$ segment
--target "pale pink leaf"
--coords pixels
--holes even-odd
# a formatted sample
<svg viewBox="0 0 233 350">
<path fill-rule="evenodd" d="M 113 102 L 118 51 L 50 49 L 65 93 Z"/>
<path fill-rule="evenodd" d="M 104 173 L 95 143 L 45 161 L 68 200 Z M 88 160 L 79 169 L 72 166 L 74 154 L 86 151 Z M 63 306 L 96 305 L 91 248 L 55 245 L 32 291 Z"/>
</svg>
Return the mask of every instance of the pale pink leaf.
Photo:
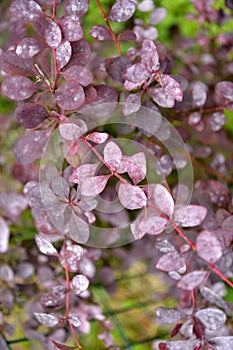
<svg viewBox="0 0 233 350">
<path fill-rule="evenodd" d="M 135 221 L 130 225 L 131 231 L 133 235 L 136 240 L 141 239 L 150 229 L 154 223 L 155 219 L 155 217 L 153 216 L 148 216 L 146 212 L 147 211 L 142 211 L 137 217 Z"/>
<path fill-rule="evenodd" d="M 114 170 L 116 170 L 116 169 L 120 164 L 122 156 L 122 153 L 120 148 L 115 142 L 109 141 L 104 148 L 104 159 L 107 164 Z"/>
<path fill-rule="evenodd" d="M 190 205 L 186 207 L 186 206 L 175 209 L 174 218 L 175 221 L 180 222 L 183 227 L 192 227 L 200 225 L 204 220 L 206 216 L 207 212 L 207 210 L 205 207 L 197 205 Z"/>
<path fill-rule="evenodd" d="M 154 25 L 160 23 L 165 17 L 167 13 L 166 9 L 163 7 L 158 7 L 151 13 L 150 18 L 150 24 Z"/>
<path fill-rule="evenodd" d="M 157 218 L 156 216 L 155 222 L 147 233 L 150 235 L 157 235 L 163 232 L 165 229 L 168 223 L 168 221 L 166 219 L 159 216 Z"/>
<path fill-rule="evenodd" d="M 86 180 L 89 178 L 94 176 L 99 165 L 99 163 L 95 163 L 97 164 L 84 164 L 80 165 L 77 169 L 75 169 L 70 178 L 70 181 L 74 183 L 81 184 Z"/>
<path fill-rule="evenodd" d="M 69 61 L 71 57 L 72 53 L 71 45 L 69 41 L 65 40 L 63 40 L 59 45 L 56 50 L 56 53 L 57 67 L 59 70 L 65 66 Z"/>
<path fill-rule="evenodd" d="M 159 184 L 156 184 L 154 188 L 154 202 L 157 208 L 163 213 L 170 217 L 172 217 L 174 210 L 174 203 L 173 199 L 171 195 L 165 187 Z"/>
<path fill-rule="evenodd" d="M 129 0 L 117 0 L 113 6 L 112 7 L 109 15 L 109 19 L 115 22 L 124 22 L 131 18 L 133 15 L 136 9 L 136 6 L 134 2 Z"/>
<path fill-rule="evenodd" d="M 86 290 L 87 289 L 89 285 L 89 281 L 86 276 L 79 274 L 81 275 L 78 275 L 74 276 L 71 282 L 71 288 L 74 290 L 75 294 L 79 294 Z"/>
<path fill-rule="evenodd" d="M 147 200 L 146 196 L 142 189 L 136 186 L 134 186 L 130 184 L 125 184 L 121 183 L 119 187 L 118 196 L 121 203 L 125 208 L 133 210 L 142 208 L 146 206 Z"/>
<path fill-rule="evenodd" d="M 217 238 L 214 233 L 206 230 L 202 230 L 204 231 L 200 232 L 196 240 L 196 246 L 198 255 L 206 261 L 211 264 L 213 264 L 222 257 L 222 249 L 221 244 Z"/>
<path fill-rule="evenodd" d="M 127 171 L 134 184 L 135 185 L 142 181 L 145 177 L 147 172 L 146 157 L 144 153 L 145 152 L 139 152 L 130 157 L 128 157 L 128 162 Z"/>
<path fill-rule="evenodd" d="M 95 196 L 102 192 L 106 186 L 107 183 L 111 175 L 100 175 L 102 176 L 97 176 L 88 178 L 82 182 L 80 189 L 82 195 L 85 196 Z"/>
<path fill-rule="evenodd" d="M 32 0 L 17 0 L 13 1 L 10 7 L 10 11 L 13 16 L 13 17 L 26 24 L 33 21 L 33 20 L 38 19 L 42 14 L 43 16 L 43 12 L 40 6 L 36 1 Z"/>
<path fill-rule="evenodd" d="M 182 101 L 183 97 L 183 93 L 182 88 L 179 82 L 171 77 L 171 76 L 163 74 L 161 74 L 161 76 L 162 88 L 168 93 L 176 100 L 180 102 Z"/>
<path fill-rule="evenodd" d="M 127 116 L 138 111 L 140 109 L 141 105 L 141 94 L 139 93 L 134 93 L 136 94 L 132 94 L 128 95 L 123 106 L 123 115 L 126 116 Z"/>
<path fill-rule="evenodd" d="M 52 327 L 56 326 L 59 322 L 58 318 L 54 315 L 53 314 L 39 313 L 34 312 L 34 316 L 40 323 L 46 327 Z"/>
<path fill-rule="evenodd" d="M 26 59 L 34 57 L 37 53 L 39 53 L 42 47 L 42 43 L 41 43 L 37 40 L 34 38 L 23 38 L 17 46 L 15 51 L 18 56 L 22 58 Z"/>
<path fill-rule="evenodd" d="M 6 253 L 8 251 L 9 245 L 9 241 L 10 231 L 8 226 L 4 219 L 0 217 L 0 253 Z"/>
<path fill-rule="evenodd" d="M 178 271 L 184 267 L 185 265 L 185 257 L 180 254 L 179 252 L 175 251 L 171 252 L 169 252 L 163 255 L 158 261 L 155 267 L 160 270 L 168 272 L 171 271 Z"/>
<path fill-rule="evenodd" d="M 155 45 L 154 42 L 148 39 L 144 39 L 142 43 L 141 61 L 150 73 L 151 72 L 156 72 L 159 68 L 159 58 L 157 50 Z"/>
<path fill-rule="evenodd" d="M 73 211 L 70 219 L 69 222 L 69 229 L 68 233 L 71 238 L 76 242 L 81 244 L 85 244 L 88 241 L 90 233 L 90 229 L 88 223 L 78 216 L 77 216 Z"/>
<path fill-rule="evenodd" d="M 152 98 L 156 103 L 165 108 L 170 108 L 174 107 L 175 101 L 174 99 L 165 89 L 161 88 L 152 88 L 154 87 L 147 89 L 148 93 L 148 96 L 152 97 Z"/>
<path fill-rule="evenodd" d="M 177 287 L 184 290 L 190 291 L 200 286 L 207 278 L 209 274 L 207 271 L 195 271 L 188 273 L 184 276 L 181 279 L 177 284 Z"/>
<path fill-rule="evenodd" d="M 141 84 L 149 77 L 150 73 L 147 69 L 147 67 L 142 63 L 137 63 L 127 68 L 123 74 L 123 78 L 133 83 L 139 83 Z"/>
<path fill-rule="evenodd" d="M 36 235 L 35 238 L 36 243 L 38 248 L 42 253 L 46 255 L 57 256 L 58 254 L 57 250 L 54 247 L 51 242 L 50 242 L 41 236 L 40 235 Z"/>
<path fill-rule="evenodd" d="M 142 82 L 132 83 L 131 81 L 125 80 L 124 85 L 125 92 L 126 91 L 130 91 L 135 90 L 139 88 L 141 86 Z"/>
<path fill-rule="evenodd" d="M 69 123 L 64 123 L 59 125 L 59 131 L 61 136 L 64 140 L 73 141 L 78 140 L 82 135 L 86 133 L 87 129 L 87 127 L 85 123 L 81 120 L 79 120 L 79 125 L 78 125 L 75 123 L 67 122 Z"/>
<path fill-rule="evenodd" d="M 69 320 L 72 324 L 74 327 L 79 327 L 81 324 L 81 322 L 78 316 L 71 316 L 70 315 Z"/>
<path fill-rule="evenodd" d="M 101 144 L 105 142 L 109 137 L 109 134 L 102 132 L 92 132 L 94 133 L 90 133 L 87 137 L 88 140 L 93 142 L 97 144 Z"/>
</svg>

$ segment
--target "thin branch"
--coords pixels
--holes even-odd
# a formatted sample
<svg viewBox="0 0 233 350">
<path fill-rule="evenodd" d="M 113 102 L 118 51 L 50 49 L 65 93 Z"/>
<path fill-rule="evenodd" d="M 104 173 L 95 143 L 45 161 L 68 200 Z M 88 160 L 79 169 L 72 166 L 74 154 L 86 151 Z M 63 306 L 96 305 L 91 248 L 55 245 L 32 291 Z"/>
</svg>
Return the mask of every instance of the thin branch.
<svg viewBox="0 0 233 350">
<path fill-rule="evenodd" d="M 56 9 L 57 3 L 56 5 L 56 0 L 53 0 L 53 11 L 52 18 L 53 20 L 56 16 Z"/>
</svg>

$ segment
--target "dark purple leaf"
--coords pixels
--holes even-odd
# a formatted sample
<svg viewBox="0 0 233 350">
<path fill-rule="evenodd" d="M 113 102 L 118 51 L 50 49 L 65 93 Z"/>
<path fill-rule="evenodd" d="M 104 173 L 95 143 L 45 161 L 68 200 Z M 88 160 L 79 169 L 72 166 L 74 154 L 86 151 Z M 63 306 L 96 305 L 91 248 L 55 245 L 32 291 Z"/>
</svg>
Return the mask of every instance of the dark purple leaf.
<svg viewBox="0 0 233 350">
<path fill-rule="evenodd" d="M 139 93 L 134 93 L 136 94 L 132 94 L 128 95 L 123 106 L 123 115 L 126 116 L 131 115 L 131 114 L 136 112 L 140 109 L 141 105 L 141 94 Z"/>
<path fill-rule="evenodd" d="M 154 4 L 152 0 L 144 0 L 138 4 L 138 9 L 142 12 L 148 12 L 154 9 Z"/>
<path fill-rule="evenodd" d="M 222 257 L 222 248 L 220 243 L 216 236 L 213 234 L 215 233 L 205 230 L 201 232 L 200 233 L 196 240 L 196 246 L 198 255 L 203 259 L 211 264 L 213 264 Z"/>
<path fill-rule="evenodd" d="M 225 184 L 222 183 L 216 180 L 210 180 L 207 182 L 206 193 L 207 191 L 207 196 L 210 202 L 215 204 L 219 206 L 219 207 L 223 207 L 223 208 L 227 206 L 229 201 L 229 193 L 228 189 Z"/>
<path fill-rule="evenodd" d="M 48 113 L 47 111 L 42 105 L 34 103 L 25 103 L 25 104 L 18 106 L 15 111 L 15 115 L 18 122 L 26 128 L 31 129 L 35 128 L 44 121 L 44 119 L 48 117 Z"/>
<path fill-rule="evenodd" d="M 192 227 L 197 226 L 201 224 L 205 218 L 207 213 L 207 209 L 205 207 L 197 205 L 190 205 L 186 207 L 186 206 L 175 209 L 174 217 L 175 221 L 180 222 L 183 227 Z"/>
<path fill-rule="evenodd" d="M 175 101 L 173 97 L 166 91 L 162 88 L 149 88 L 148 90 L 147 88 L 148 96 L 151 97 L 156 103 L 165 108 L 170 108 L 174 107 Z"/>
<path fill-rule="evenodd" d="M 8 251 L 9 245 L 9 241 L 10 231 L 8 226 L 6 222 L 3 218 L 0 217 L 0 253 L 6 253 Z"/>
<path fill-rule="evenodd" d="M 156 184 L 154 188 L 154 202 L 156 206 L 161 212 L 165 214 L 169 217 L 172 217 L 174 209 L 174 203 L 173 199 L 171 195 L 165 187 L 159 184 Z"/>
<path fill-rule="evenodd" d="M 80 294 L 81 293 L 87 289 L 89 285 L 89 281 L 86 276 L 82 275 L 77 275 L 75 276 L 74 276 L 71 282 L 71 286 L 74 291 L 76 294 Z"/>
<path fill-rule="evenodd" d="M 37 53 L 39 53 L 42 47 L 42 43 L 37 40 L 34 38 L 23 38 L 17 46 L 15 51 L 18 56 L 24 59 L 26 59 L 34 57 Z"/>
<path fill-rule="evenodd" d="M 233 346 L 233 336 L 218 336 L 220 337 L 216 337 L 209 339 L 209 343 L 213 345 L 215 350 L 232 350 Z"/>
<path fill-rule="evenodd" d="M 90 31 L 90 35 L 95 39 L 100 40 L 98 41 L 108 40 L 112 40 L 112 36 L 109 30 L 106 26 L 102 25 L 96 25 L 92 27 Z"/>
<path fill-rule="evenodd" d="M 46 327 L 53 327 L 59 323 L 58 318 L 54 315 L 53 314 L 39 313 L 34 312 L 34 316 L 40 323 Z"/>
<path fill-rule="evenodd" d="M 65 83 L 55 91 L 55 100 L 58 105 L 62 108 L 68 110 L 74 110 L 79 108 L 84 104 L 85 100 L 85 96 L 84 91 L 81 85 L 75 81 L 69 81 Z"/>
<path fill-rule="evenodd" d="M 25 164 L 30 164 L 41 157 L 43 153 L 47 143 L 48 142 L 51 130 L 47 129 L 49 130 L 40 130 L 32 131 L 20 137 L 15 143 L 14 148 L 14 152 L 17 159 L 20 163 Z"/>
<path fill-rule="evenodd" d="M 93 76 L 91 72 L 87 69 L 82 66 L 78 65 L 75 65 L 71 67 L 64 72 L 62 73 L 68 81 L 71 80 L 79 82 L 81 85 L 85 87 L 92 83 L 93 79 Z"/>
<path fill-rule="evenodd" d="M 54 48 L 58 48 L 60 44 L 62 39 L 62 35 L 61 30 L 58 24 L 52 21 L 48 24 L 48 25 L 44 32 L 44 37 L 49 47 Z"/>
<path fill-rule="evenodd" d="M 121 203 L 125 208 L 133 210 L 142 208 L 146 206 L 147 200 L 146 196 L 142 189 L 136 186 L 131 185 L 129 184 L 125 184 L 121 183 L 119 187 L 118 193 L 118 197 Z"/>
<path fill-rule="evenodd" d="M 122 153 L 120 147 L 115 143 L 111 141 L 109 142 L 108 142 L 104 148 L 104 159 L 107 164 L 114 170 L 120 165 L 122 157 Z"/>
<path fill-rule="evenodd" d="M 156 316 L 159 321 L 165 324 L 173 324 L 177 322 L 185 317 L 185 315 L 178 311 L 174 309 L 170 309 L 165 307 L 157 307 L 156 310 Z"/>
<path fill-rule="evenodd" d="M 225 6 L 232 10 L 233 10 L 233 0 L 225 0 Z"/>
<path fill-rule="evenodd" d="M 57 67 L 59 70 L 66 66 L 69 61 L 71 57 L 72 51 L 70 42 L 66 40 L 63 40 L 59 45 L 57 48 L 56 53 Z"/>
<path fill-rule="evenodd" d="M 124 79 L 134 83 L 138 83 L 142 84 L 149 76 L 150 74 L 146 67 L 143 63 L 137 63 L 126 69 L 127 70 L 123 73 L 123 77 Z"/>
<path fill-rule="evenodd" d="M 135 3 L 129 0 L 117 0 L 113 6 L 112 7 L 108 18 L 114 22 L 124 22 L 126 21 L 132 17 L 136 9 L 136 7 Z"/>
<path fill-rule="evenodd" d="M 5 79 L 2 84 L 1 88 L 2 92 L 2 94 L 10 99 L 17 101 L 22 101 L 27 99 L 33 95 L 36 91 L 38 88 L 34 82 L 27 78 L 23 76 L 13 76 Z"/>
<path fill-rule="evenodd" d="M 96 89 L 93 86 L 89 85 L 91 86 L 84 87 L 85 99 L 85 105 L 92 104 L 96 101 L 98 96 L 97 93 Z"/>
<path fill-rule="evenodd" d="M 162 86 L 164 90 L 168 93 L 176 100 L 180 102 L 182 101 L 183 97 L 183 93 L 181 85 L 174 79 L 171 76 L 163 74 L 162 73 L 161 78 Z"/>
<path fill-rule="evenodd" d="M 189 273 L 188 273 L 184 276 L 181 279 L 177 284 L 177 287 L 184 290 L 190 291 L 196 288 L 202 284 L 207 278 L 209 274 L 207 271 L 194 271 Z"/>
<path fill-rule="evenodd" d="M 172 251 L 163 255 L 158 261 L 155 267 L 160 270 L 167 272 L 172 271 L 178 271 L 184 267 L 185 265 L 185 257 L 176 251 Z"/>
<path fill-rule="evenodd" d="M 89 239 L 90 231 L 89 226 L 84 220 L 73 213 L 72 214 L 72 215 L 69 222 L 69 236 L 76 242 L 81 244 L 85 244 L 88 240 Z"/>
<path fill-rule="evenodd" d="M 33 0 L 16 0 L 14 1 L 13 1 L 10 7 L 10 11 L 14 18 L 15 18 L 25 23 L 25 24 L 31 22 L 35 19 L 39 18 L 43 13 L 41 8 L 38 3 Z"/>
<path fill-rule="evenodd" d="M 161 22 L 165 17 L 167 13 L 166 9 L 162 7 L 158 7 L 151 13 L 150 18 L 150 23 L 151 25 L 155 25 Z"/>
<path fill-rule="evenodd" d="M 80 188 L 81 194 L 84 196 L 95 196 L 102 192 L 106 186 L 107 183 L 111 175 L 102 175 L 100 176 L 90 177 L 83 181 Z"/>
<path fill-rule="evenodd" d="M 131 62 L 125 57 L 119 56 L 121 57 L 118 57 L 106 59 L 105 64 L 106 69 L 108 73 L 112 79 L 119 82 L 123 82 L 122 73 L 124 70 L 130 66 L 131 66 Z"/>
<path fill-rule="evenodd" d="M 158 70 L 159 68 L 159 58 L 157 50 L 155 45 L 153 41 L 146 39 L 144 39 L 142 43 L 141 60 L 141 61 L 147 69 L 150 72 L 154 72 Z"/>
<path fill-rule="evenodd" d="M 99 84 L 101 85 L 96 85 L 95 88 L 97 92 L 97 96 L 98 95 L 96 103 L 101 104 L 112 102 L 117 102 L 118 98 L 118 95 L 117 90 L 110 86 L 105 85 L 103 84 Z M 114 103 L 112 106 L 113 110 L 114 108 Z M 107 110 L 108 113 L 111 111 Z"/>
<path fill-rule="evenodd" d="M 211 117 L 210 120 L 210 126 L 212 131 L 216 132 L 220 130 L 221 130 L 224 125 L 226 119 L 223 111 L 218 111 L 220 112 L 214 112 Z"/>
<path fill-rule="evenodd" d="M 125 31 L 121 32 L 118 38 L 118 40 L 123 41 L 135 41 L 136 39 L 137 38 L 135 33 L 131 30 L 123 30 Z"/>
<path fill-rule="evenodd" d="M 195 313 L 195 317 L 199 319 L 205 327 L 206 328 L 210 331 L 215 331 L 222 327 L 226 321 L 226 314 L 221 310 L 213 308 L 207 308 L 198 311 Z"/>
<path fill-rule="evenodd" d="M 83 164 L 78 167 L 72 174 L 70 178 L 70 181 L 74 183 L 82 184 L 86 179 L 94 176 L 99 165 L 99 163 L 95 163 L 97 164 Z"/>
<path fill-rule="evenodd" d="M 48 255 L 57 256 L 58 254 L 57 250 L 54 247 L 49 241 L 45 239 L 41 236 L 40 235 L 36 235 L 35 238 L 36 243 L 38 248 L 43 254 Z"/>
<path fill-rule="evenodd" d="M 70 42 L 77 41 L 83 38 L 83 31 L 81 26 L 79 20 L 72 17 L 67 16 L 63 18 L 59 21 L 59 23 L 65 40 L 69 41 Z"/>
<path fill-rule="evenodd" d="M 65 10 L 66 14 L 69 15 L 75 14 L 76 16 L 80 17 L 84 16 L 88 9 L 89 3 L 88 5 L 88 0 L 69 0 L 66 5 Z"/>
<path fill-rule="evenodd" d="M 194 105 L 198 107 L 202 107 L 205 103 L 207 98 L 207 93 L 208 89 L 206 85 L 203 83 L 199 81 L 195 81 L 197 82 L 192 83 L 192 93 Z"/>
<path fill-rule="evenodd" d="M 74 65 L 80 65 L 85 66 L 88 62 L 91 54 L 91 50 L 90 45 L 85 39 L 80 39 L 82 40 L 76 41 L 71 43 L 72 49 L 72 56 L 70 61 L 67 66 L 67 68 L 69 68 Z"/>
<path fill-rule="evenodd" d="M 109 137 L 109 134 L 102 132 L 93 132 L 89 134 L 88 134 L 87 138 L 88 140 L 93 142 L 97 144 L 101 144 L 105 142 Z"/>
</svg>

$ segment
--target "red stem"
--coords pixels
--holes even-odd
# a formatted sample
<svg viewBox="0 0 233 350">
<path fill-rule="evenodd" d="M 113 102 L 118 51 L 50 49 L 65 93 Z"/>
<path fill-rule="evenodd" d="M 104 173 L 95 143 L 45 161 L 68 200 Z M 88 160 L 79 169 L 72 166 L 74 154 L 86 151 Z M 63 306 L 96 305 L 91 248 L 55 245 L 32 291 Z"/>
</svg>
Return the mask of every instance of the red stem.
<svg viewBox="0 0 233 350">
<path fill-rule="evenodd" d="M 110 32 L 115 43 L 120 54 L 121 57 L 122 55 L 122 53 L 119 41 L 118 40 L 110 25 L 108 21 L 108 19 L 99 0 L 96 0 L 97 4 L 99 8 L 103 18 Z"/>
<path fill-rule="evenodd" d="M 56 5 L 56 0 L 53 0 L 53 11 L 52 18 L 53 20 L 56 16 L 56 7 L 57 3 Z"/>
<path fill-rule="evenodd" d="M 56 82 L 58 74 L 57 60 L 56 57 L 56 49 L 53 48 L 52 50 L 53 54 L 54 68 L 54 75 L 53 86 L 53 90 L 55 90 L 56 86 Z"/>
</svg>

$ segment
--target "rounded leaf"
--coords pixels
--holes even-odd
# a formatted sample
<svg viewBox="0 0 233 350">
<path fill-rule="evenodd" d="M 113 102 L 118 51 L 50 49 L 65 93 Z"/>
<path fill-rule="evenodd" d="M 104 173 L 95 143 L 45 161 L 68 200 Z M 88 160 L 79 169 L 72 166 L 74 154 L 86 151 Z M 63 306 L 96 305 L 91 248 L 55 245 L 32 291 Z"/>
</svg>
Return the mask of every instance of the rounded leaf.
<svg viewBox="0 0 233 350">
<path fill-rule="evenodd" d="M 156 316 L 158 320 L 165 324 L 172 324 L 177 322 L 185 317 L 182 313 L 174 309 L 170 309 L 165 307 L 160 307 L 156 308 Z"/>
<path fill-rule="evenodd" d="M 25 38 L 20 41 L 16 48 L 16 54 L 20 57 L 26 59 L 34 57 L 37 53 L 39 53 L 42 47 L 42 45 L 39 41 L 34 38 Z"/>
<path fill-rule="evenodd" d="M 107 40 L 112 40 L 112 36 L 108 28 L 103 25 L 96 25 L 92 27 L 90 31 L 90 35 L 95 39 L 100 41 Z"/>
<path fill-rule="evenodd" d="M 171 195 L 165 187 L 159 184 L 156 184 L 154 187 L 154 202 L 159 210 L 163 213 L 165 213 L 167 216 L 172 217 L 174 209 L 174 203 L 173 199 Z"/>
<path fill-rule="evenodd" d="M 181 289 L 190 291 L 196 288 L 204 282 L 207 278 L 209 273 L 206 271 L 194 271 L 189 273 L 188 273 L 180 279 L 181 280 L 177 283 L 177 287 Z"/>
<path fill-rule="evenodd" d="M 207 210 L 205 207 L 197 205 L 190 205 L 186 207 L 182 207 L 175 209 L 174 218 L 175 221 L 180 222 L 183 227 L 192 227 L 200 225 L 204 220 L 206 216 L 207 212 Z"/>
<path fill-rule="evenodd" d="M 150 72 L 154 72 L 158 70 L 160 65 L 159 62 L 159 57 L 156 46 L 155 45 L 153 41 L 148 39 L 144 39 L 142 43 L 141 60 L 141 61 L 149 71 Z"/>
<path fill-rule="evenodd" d="M 80 17 L 84 16 L 88 9 L 89 3 L 88 5 L 88 0 L 69 0 L 66 5 L 65 10 L 66 14 L 69 15 L 75 14 L 76 16 Z"/>
<path fill-rule="evenodd" d="M 183 93 L 182 88 L 179 82 L 168 75 L 162 74 L 161 77 L 162 86 L 164 90 L 168 93 L 176 100 L 180 102 L 182 101 L 183 97 Z"/>
<path fill-rule="evenodd" d="M 227 318 L 226 319 L 226 314 L 221 310 L 213 308 L 205 308 L 207 309 L 200 310 L 195 313 L 195 317 L 199 319 L 205 327 L 206 328 L 210 331 L 215 331 L 222 327 L 225 323 Z"/>
<path fill-rule="evenodd" d="M 129 0 L 117 0 L 113 6 L 112 7 L 108 18 L 114 22 L 124 22 L 131 18 L 133 15 L 136 9 L 136 6 L 134 2 Z"/>
<path fill-rule="evenodd" d="M 150 73 L 149 72 L 146 67 L 143 63 L 137 63 L 126 69 L 126 70 L 123 74 L 124 79 L 134 83 L 142 83 L 148 78 Z"/>
<path fill-rule="evenodd" d="M 82 66 L 78 65 L 75 65 L 71 67 L 64 72 L 62 73 L 66 79 L 67 81 L 71 80 L 79 82 L 81 85 L 85 87 L 92 83 L 93 79 L 93 75 L 92 74 L 89 70 Z"/>
<path fill-rule="evenodd" d="M 87 289 L 89 285 L 89 281 L 86 276 L 79 274 L 81 275 L 78 275 L 74 276 L 71 282 L 71 286 L 72 288 L 76 294 L 80 294 L 81 293 Z"/>
<path fill-rule="evenodd" d="M 2 94 L 10 99 L 17 101 L 21 101 L 25 100 L 29 98 L 34 94 L 37 89 L 37 87 L 34 82 L 27 78 L 22 76 L 13 76 L 5 79 L 2 84 L 1 88 L 2 92 Z"/>
<path fill-rule="evenodd" d="M 38 248 L 42 253 L 46 255 L 57 256 L 58 254 L 57 250 L 54 247 L 51 242 L 50 242 L 41 236 L 40 235 L 36 235 L 35 238 L 36 243 Z"/>
<path fill-rule="evenodd" d="M 61 30 L 58 24 L 52 21 L 48 24 L 48 25 L 44 32 L 44 37 L 49 47 L 54 48 L 58 48 L 58 47 L 60 44 L 62 39 L 62 35 Z"/>
<path fill-rule="evenodd" d="M 78 167 L 72 174 L 70 178 L 70 181 L 74 183 L 82 184 L 86 179 L 94 176 L 98 167 L 99 164 L 97 163 L 95 164 L 83 164 Z"/>
<path fill-rule="evenodd" d="M 70 42 L 66 40 L 63 40 L 59 45 L 57 48 L 56 53 L 57 67 L 59 70 L 65 66 L 66 66 L 69 61 L 71 57 L 72 51 Z"/>
<path fill-rule="evenodd" d="M 121 183 L 119 187 L 118 196 L 121 203 L 125 208 L 133 210 L 142 208 L 146 206 L 147 200 L 146 196 L 142 189 L 136 186 L 134 186 L 130 184 L 125 184 Z"/>
<path fill-rule="evenodd" d="M 192 84 L 192 93 L 193 99 L 195 106 L 200 107 L 201 107 L 205 104 L 207 97 L 207 93 L 208 89 L 206 85 L 203 83 L 199 81 L 197 81 Z"/>
<path fill-rule="evenodd" d="M 148 90 L 148 95 L 159 105 L 165 108 L 170 108 L 174 107 L 175 101 L 173 97 L 165 90 L 162 88 L 151 88 L 149 89 Z"/>
<path fill-rule="evenodd" d="M 222 254 L 222 249 L 221 244 L 217 238 L 214 233 L 213 233 L 209 231 L 205 230 L 201 232 L 200 233 L 196 240 L 196 244 L 197 252 L 200 257 L 206 261 L 211 264 L 213 264 L 221 258 Z"/>
<path fill-rule="evenodd" d="M 176 251 L 172 251 L 165 254 L 159 259 L 156 265 L 156 268 L 163 271 L 167 272 L 172 271 L 178 271 L 184 267 L 185 265 L 185 259 L 181 254 Z"/>
<path fill-rule="evenodd" d="M 89 225 L 81 218 L 74 213 L 72 211 L 72 214 L 69 223 L 69 229 L 68 233 L 71 238 L 76 242 L 83 244 L 84 244 L 88 241 L 90 233 Z"/>
<path fill-rule="evenodd" d="M 58 105 L 62 108 L 66 110 L 74 110 L 79 108 L 84 104 L 85 100 L 85 96 L 83 88 L 77 82 L 73 81 L 69 81 L 65 83 L 55 91 L 55 100 Z"/>
<path fill-rule="evenodd" d="M 39 313 L 34 312 L 34 316 L 40 323 L 46 327 L 52 327 L 56 326 L 59 322 L 57 317 L 54 315 L 53 314 Z"/>
<path fill-rule="evenodd" d="M 48 117 L 48 113 L 46 109 L 42 105 L 34 103 L 25 103 L 25 104 L 18 106 L 15 111 L 15 115 L 18 122 L 26 128 L 31 129 L 35 128 L 44 121 L 44 119 Z"/>
<path fill-rule="evenodd" d="M 32 0 L 16 0 L 14 1 L 13 1 L 10 7 L 10 11 L 14 18 L 18 19 L 24 23 L 28 23 L 34 20 L 39 18 L 43 14 L 42 10 L 40 6 L 36 1 Z"/>
<path fill-rule="evenodd" d="M 109 141 L 104 148 L 104 159 L 107 164 L 113 169 L 116 170 L 116 169 L 120 164 L 122 156 L 122 153 L 120 148 L 115 142 Z"/>
<path fill-rule="evenodd" d="M 100 176 L 97 176 L 88 178 L 82 182 L 80 189 L 82 195 L 85 196 L 95 196 L 102 192 L 106 186 L 107 183 L 109 178 L 112 176 L 110 175 L 104 175 Z"/>
<path fill-rule="evenodd" d="M 158 7 L 151 13 L 150 18 L 150 24 L 155 25 L 161 22 L 166 16 L 167 12 L 165 8 L 161 7 Z"/>
<path fill-rule="evenodd" d="M 0 217 L 0 253 L 6 253 L 8 251 L 9 245 L 9 241 L 10 231 L 8 226 L 4 219 Z"/>
<path fill-rule="evenodd" d="M 83 31 L 81 26 L 79 20 L 69 16 L 66 16 L 59 21 L 59 23 L 61 27 L 64 39 L 70 42 L 77 41 L 83 38 Z"/>
<path fill-rule="evenodd" d="M 59 126 L 59 130 L 61 137 L 65 140 L 69 141 L 73 141 L 77 140 L 87 131 L 87 127 L 85 123 L 81 120 L 79 120 L 79 125 L 70 122 L 61 124 Z"/>
<path fill-rule="evenodd" d="M 102 132 L 93 132 L 91 133 L 87 136 L 87 138 L 88 140 L 93 142 L 97 144 L 101 144 L 105 142 L 109 137 L 109 134 Z"/>
</svg>

